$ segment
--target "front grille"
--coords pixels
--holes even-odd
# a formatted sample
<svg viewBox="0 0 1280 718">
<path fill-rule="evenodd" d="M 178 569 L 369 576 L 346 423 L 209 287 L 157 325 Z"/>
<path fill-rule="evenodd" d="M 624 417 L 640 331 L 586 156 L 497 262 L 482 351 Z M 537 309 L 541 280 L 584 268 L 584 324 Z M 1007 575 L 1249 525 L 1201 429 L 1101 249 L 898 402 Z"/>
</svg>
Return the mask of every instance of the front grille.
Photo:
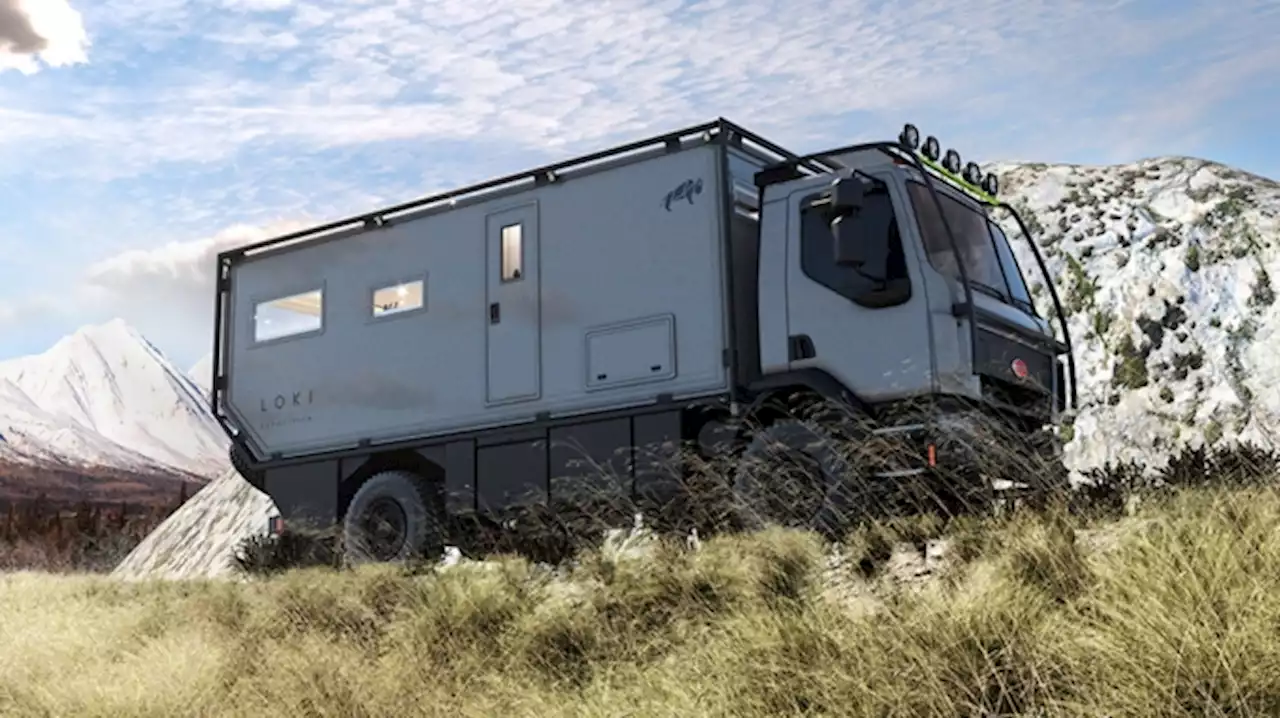
<svg viewBox="0 0 1280 718">
<path fill-rule="evenodd" d="M 1023 414 L 1028 414 L 1038 417 L 1050 417 L 1053 409 L 1053 396 L 1030 386 L 1021 386 L 982 375 L 980 378 L 982 394 L 985 401 L 997 410 L 1012 411 Z"/>
</svg>

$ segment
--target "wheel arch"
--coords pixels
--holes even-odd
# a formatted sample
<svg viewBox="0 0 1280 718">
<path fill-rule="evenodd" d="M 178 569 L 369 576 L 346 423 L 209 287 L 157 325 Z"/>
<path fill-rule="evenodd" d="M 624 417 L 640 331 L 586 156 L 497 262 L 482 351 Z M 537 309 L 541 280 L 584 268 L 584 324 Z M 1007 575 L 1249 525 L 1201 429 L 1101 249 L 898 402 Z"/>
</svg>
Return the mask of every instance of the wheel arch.
<svg viewBox="0 0 1280 718">
<path fill-rule="evenodd" d="M 370 478 L 386 471 L 404 471 L 412 474 L 424 482 L 427 488 L 438 491 L 444 487 L 445 468 L 419 451 L 411 449 L 400 449 L 371 455 L 352 473 L 341 480 L 339 488 L 337 520 L 342 521 L 345 517 L 353 497 Z"/>
<path fill-rule="evenodd" d="M 801 369 L 768 375 L 752 383 L 748 388 L 752 400 L 744 413 L 745 417 L 763 427 L 790 416 L 800 403 L 822 400 L 833 402 L 869 416 L 873 414 L 870 405 L 859 397 L 831 374 L 821 369 Z"/>
</svg>

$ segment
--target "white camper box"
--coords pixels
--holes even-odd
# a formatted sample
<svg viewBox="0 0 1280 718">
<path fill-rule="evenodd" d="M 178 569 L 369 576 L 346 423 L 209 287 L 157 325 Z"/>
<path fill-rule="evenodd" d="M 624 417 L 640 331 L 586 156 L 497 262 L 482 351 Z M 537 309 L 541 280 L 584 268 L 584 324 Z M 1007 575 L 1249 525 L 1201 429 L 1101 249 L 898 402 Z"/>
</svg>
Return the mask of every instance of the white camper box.
<svg viewBox="0 0 1280 718">
<path fill-rule="evenodd" d="M 891 490 L 928 488 L 959 502 L 991 477 L 1025 473 L 1020 458 L 1048 457 L 1036 490 L 1042 497 L 1065 480 L 1056 439 L 1044 432 L 1067 403 L 1066 374 L 1074 407 L 1075 373 L 1066 321 L 1044 261 L 1030 242 L 1064 338 L 1061 343 L 1025 301 L 1022 271 L 1011 259 L 1007 236 L 982 216 L 998 202 L 994 182 L 972 162 L 959 177 L 960 157 L 953 149 L 939 166 L 940 143 L 907 125 L 896 142 L 871 142 L 798 156 L 723 119 L 223 252 L 218 256 L 211 406 L 232 441 L 230 459 L 242 477 L 271 497 L 285 521 L 340 522 L 347 558 L 387 560 L 436 549 L 465 514 L 493 527 L 532 504 L 596 516 L 604 504 L 693 520 L 687 509 L 703 500 L 679 486 L 690 473 L 677 446 L 732 463 L 723 474 L 735 508 L 788 526 L 834 527 L 848 478 L 816 457 L 808 433 L 829 434 L 824 428 L 798 430 L 790 412 L 818 400 L 860 414 L 893 455 L 857 466 L 858 474 Z M 752 467 L 779 441 L 816 462 L 809 491 L 794 502 L 772 502 L 772 469 Z M 979 293 L 961 264 L 957 276 L 934 265 L 935 245 L 997 265 L 1005 287 Z M 992 467 L 972 429 L 992 426 L 1006 430 L 1013 462 Z M 917 222 L 922 208 L 944 221 Z"/>
<path fill-rule="evenodd" d="M 396 217 L 384 224 L 272 247 L 240 257 L 226 269 L 229 293 L 223 327 L 223 407 L 262 460 L 319 453 L 652 402 L 662 395 L 679 398 L 727 392 L 728 323 L 723 243 L 730 240 L 731 213 L 725 211 L 726 196 L 753 203 L 752 175 L 765 161 L 740 150 L 694 140 L 678 151 L 659 148 L 644 155 L 612 159 L 611 165 L 589 165 L 546 182 L 527 181 L 527 189 L 469 196 Z M 724 191 L 731 176 L 735 192 Z"/>
</svg>

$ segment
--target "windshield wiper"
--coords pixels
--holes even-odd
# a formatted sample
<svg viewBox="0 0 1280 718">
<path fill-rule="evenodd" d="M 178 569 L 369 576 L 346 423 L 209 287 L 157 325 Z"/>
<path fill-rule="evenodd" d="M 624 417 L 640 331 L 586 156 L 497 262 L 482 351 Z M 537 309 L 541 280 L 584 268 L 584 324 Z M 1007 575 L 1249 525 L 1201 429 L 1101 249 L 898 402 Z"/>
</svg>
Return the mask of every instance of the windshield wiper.
<svg viewBox="0 0 1280 718">
<path fill-rule="evenodd" d="M 991 296 L 1004 302 L 1010 301 L 1008 297 L 996 288 L 973 279 L 970 279 L 970 284 L 973 288 Z"/>
</svg>

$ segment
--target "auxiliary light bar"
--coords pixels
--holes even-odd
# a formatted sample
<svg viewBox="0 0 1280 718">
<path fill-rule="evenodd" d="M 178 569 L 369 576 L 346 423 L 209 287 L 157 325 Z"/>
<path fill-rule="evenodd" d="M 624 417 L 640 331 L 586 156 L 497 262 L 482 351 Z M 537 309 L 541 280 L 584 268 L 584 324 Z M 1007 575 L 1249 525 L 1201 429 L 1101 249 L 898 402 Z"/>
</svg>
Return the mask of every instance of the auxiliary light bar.
<svg viewBox="0 0 1280 718">
<path fill-rule="evenodd" d="M 993 205 L 999 203 L 995 196 L 999 193 L 999 179 L 994 173 L 983 175 L 977 163 L 971 161 L 962 165 L 962 158 L 956 149 L 949 149 L 943 154 L 938 139 L 930 134 L 921 145 L 919 129 L 908 122 L 897 139 L 903 149 L 917 155 L 924 165 L 983 201 Z"/>
</svg>

